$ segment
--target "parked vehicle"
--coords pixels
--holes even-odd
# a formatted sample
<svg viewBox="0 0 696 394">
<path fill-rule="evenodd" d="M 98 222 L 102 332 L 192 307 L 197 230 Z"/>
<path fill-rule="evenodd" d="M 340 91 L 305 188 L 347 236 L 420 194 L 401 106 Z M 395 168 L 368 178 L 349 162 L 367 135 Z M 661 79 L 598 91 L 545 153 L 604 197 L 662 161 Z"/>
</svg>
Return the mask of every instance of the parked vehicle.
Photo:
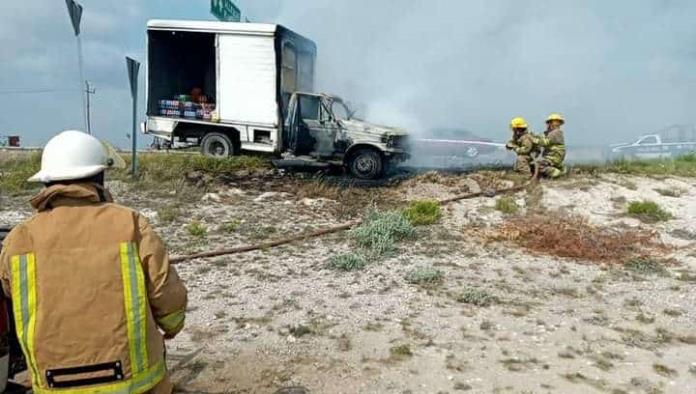
<svg viewBox="0 0 696 394">
<path fill-rule="evenodd" d="M 504 149 L 504 144 L 496 143 L 489 139 L 480 137 L 469 131 L 462 129 L 434 129 L 428 133 L 429 138 L 423 138 L 415 139 L 413 144 L 414 154 L 430 156 L 456 157 L 460 158 L 471 159 L 477 158 L 478 156 L 492 154 Z"/>
<path fill-rule="evenodd" d="M 273 153 L 282 150 L 282 123 L 291 95 L 298 90 L 313 91 L 316 47 L 313 42 L 279 25 L 250 23 L 152 20 L 147 25 L 147 120 L 143 131 L 167 141 L 200 145 L 203 154 L 214 156 L 225 156 L 237 154 L 242 150 Z"/>
<path fill-rule="evenodd" d="M 12 318 L 12 308 L 10 300 L 0 295 L 0 392 L 4 393 L 17 392 L 24 392 L 22 388 L 17 385 L 9 383 L 9 379 L 13 378 L 16 374 L 26 370 L 26 364 L 17 338 L 15 334 L 14 322 Z M 7 228 L 0 228 L 0 251 L 2 248 L 2 242 L 11 229 Z"/>
<path fill-rule="evenodd" d="M 5 147 L 14 148 L 19 148 L 20 146 L 20 136 L 14 135 L 7 136 L 1 135 L 0 136 L 0 147 L 5 148 Z"/>
<path fill-rule="evenodd" d="M 296 165 L 301 166 L 316 162 L 327 165 L 346 166 L 353 176 L 363 179 L 373 179 L 381 177 L 389 166 L 403 161 L 408 158 L 407 133 L 400 129 L 372 124 L 354 117 L 354 112 L 338 97 L 324 94 L 306 93 L 294 93 L 291 98 L 284 127 L 284 137 L 287 151 L 284 159 L 275 161 L 276 166 L 285 167 Z"/>
<path fill-rule="evenodd" d="M 612 145 L 609 153 L 611 159 L 648 159 L 674 157 L 696 151 L 696 141 L 688 141 L 670 142 L 664 141 L 660 134 L 649 134 L 642 136 L 632 143 Z"/>
<path fill-rule="evenodd" d="M 152 20 L 148 24 L 147 119 L 142 131 L 160 139 L 154 146 L 169 148 L 199 146 L 204 155 L 216 157 L 225 157 L 238 154 L 242 151 L 262 152 L 295 157 L 291 162 L 288 157 L 278 163 L 286 166 L 311 164 L 322 165 L 340 164 L 360 178 L 373 178 L 381 176 L 387 164 L 403 159 L 406 154 L 402 141 L 405 132 L 369 124 L 355 119 L 347 105 L 339 97 L 313 93 L 316 51 L 314 42 L 279 25 L 251 23 Z"/>
</svg>

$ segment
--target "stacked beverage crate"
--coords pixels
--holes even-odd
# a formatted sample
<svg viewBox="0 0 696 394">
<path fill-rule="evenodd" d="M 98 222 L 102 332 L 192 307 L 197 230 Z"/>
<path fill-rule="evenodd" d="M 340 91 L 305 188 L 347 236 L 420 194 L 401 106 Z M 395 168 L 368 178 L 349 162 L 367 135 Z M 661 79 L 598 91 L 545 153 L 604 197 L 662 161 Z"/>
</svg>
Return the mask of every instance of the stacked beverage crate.
<svg viewBox="0 0 696 394">
<path fill-rule="evenodd" d="M 180 106 L 180 102 L 177 100 L 159 100 L 159 109 L 160 115 L 164 116 L 175 117 L 180 117 L 181 115 Z"/>
<path fill-rule="evenodd" d="M 161 116 L 174 117 L 181 117 L 189 119 L 196 119 L 208 121 L 212 119 L 212 112 L 214 112 L 216 107 L 215 104 L 209 103 L 196 103 L 190 100 L 190 96 L 180 95 L 174 100 L 159 100 L 159 112 Z"/>
</svg>

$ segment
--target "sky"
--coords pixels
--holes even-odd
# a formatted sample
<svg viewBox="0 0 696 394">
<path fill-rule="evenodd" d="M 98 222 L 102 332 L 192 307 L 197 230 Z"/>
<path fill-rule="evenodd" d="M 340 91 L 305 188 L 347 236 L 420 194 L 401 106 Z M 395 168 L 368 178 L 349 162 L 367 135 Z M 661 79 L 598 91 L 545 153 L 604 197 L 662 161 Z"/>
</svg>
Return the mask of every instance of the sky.
<svg viewBox="0 0 696 394">
<path fill-rule="evenodd" d="M 549 112 L 560 112 L 568 119 L 565 127 L 567 143 L 581 145 L 623 142 L 670 125 L 696 123 L 696 2 L 688 0 L 465 0 L 237 0 L 242 11 L 251 21 L 280 23 L 314 40 L 318 46 L 317 89 L 349 99 L 367 120 L 404 127 L 415 134 L 426 136 L 432 128 L 461 128 L 499 141 L 509 137 L 508 121 L 514 116 L 526 116 L 534 131 L 540 131 Z M 40 145 L 60 130 L 83 127 L 76 45 L 63 0 L 0 1 L 0 135 L 20 134 L 24 145 Z M 147 19 L 212 19 L 209 0 L 81 0 L 84 7 L 82 34 L 86 78 L 97 88 L 92 101 L 93 134 L 124 148 L 130 145 L 131 105 L 124 57 L 128 55 L 144 61 L 145 29 Z M 139 120 L 145 119 L 142 105 L 138 113 Z M 144 101 L 142 77 L 139 100 Z M 143 144 L 151 138 L 138 135 Z"/>
</svg>

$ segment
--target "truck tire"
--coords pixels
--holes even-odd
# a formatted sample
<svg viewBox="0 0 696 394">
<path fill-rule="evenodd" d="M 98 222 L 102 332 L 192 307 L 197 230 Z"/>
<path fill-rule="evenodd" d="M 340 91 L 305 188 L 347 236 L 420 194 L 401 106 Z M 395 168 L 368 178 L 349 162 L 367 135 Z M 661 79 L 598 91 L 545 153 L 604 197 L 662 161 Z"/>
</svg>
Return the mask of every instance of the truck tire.
<svg viewBox="0 0 696 394">
<path fill-rule="evenodd" d="M 226 134 L 215 132 L 211 132 L 204 135 L 201 142 L 200 149 L 201 147 L 201 152 L 204 156 L 218 158 L 223 158 L 235 155 L 238 151 L 230 138 Z"/>
<path fill-rule="evenodd" d="M 351 174 L 357 178 L 362 179 L 375 179 L 379 178 L 383 175 L 384 165 L 382 155 L 374 149 L 368 149 L 359 149 L 351 155 L 348 164 L 349 169 Z"/>
</svg>

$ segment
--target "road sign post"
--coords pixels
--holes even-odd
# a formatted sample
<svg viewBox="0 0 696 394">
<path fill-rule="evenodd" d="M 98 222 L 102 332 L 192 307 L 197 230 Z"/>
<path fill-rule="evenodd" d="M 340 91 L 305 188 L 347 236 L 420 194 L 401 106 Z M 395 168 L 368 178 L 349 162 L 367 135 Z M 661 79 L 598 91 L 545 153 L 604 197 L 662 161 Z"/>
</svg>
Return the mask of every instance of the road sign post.
<svg viewBox="0 0 696 394">
<path fill-rule="evenodd" d="M 89 123 L 87 117 L 88 117 L 86 105 L 86 98 L 85 94 L 82 90 L 82 87 L 85 80 L 84 73 L 82 46 L 80 34 L 81 32 L 80 25 L 84 8 L 73 0 L 66 0 L 66 4 L 70 19 L 74 32 L 76 38 L 78 55 L 78 64 L 80 80 L 79 83 L 81 94 L 83 119 L 88 132 L 91 134 Z"/>
<path fill-rule="evenodd" d="M 131 134 L 132 144 L 132 166 L 131 170 L 133 179 L 137 178 L 137 107 L 138 85 L 138 75 L 140 64 L 139 62 L 129 57 L 126 57 L 128 74 L 130 85 L 132 100 L 132 130 Z"/>
<path fill-rule="evenodd" d="M 239 8 L 230 0 L 211 0 L 211 13 L 217 18 L 221 21 L 232 22 L 241 22 L 241 12 Z"/>
</svg>

